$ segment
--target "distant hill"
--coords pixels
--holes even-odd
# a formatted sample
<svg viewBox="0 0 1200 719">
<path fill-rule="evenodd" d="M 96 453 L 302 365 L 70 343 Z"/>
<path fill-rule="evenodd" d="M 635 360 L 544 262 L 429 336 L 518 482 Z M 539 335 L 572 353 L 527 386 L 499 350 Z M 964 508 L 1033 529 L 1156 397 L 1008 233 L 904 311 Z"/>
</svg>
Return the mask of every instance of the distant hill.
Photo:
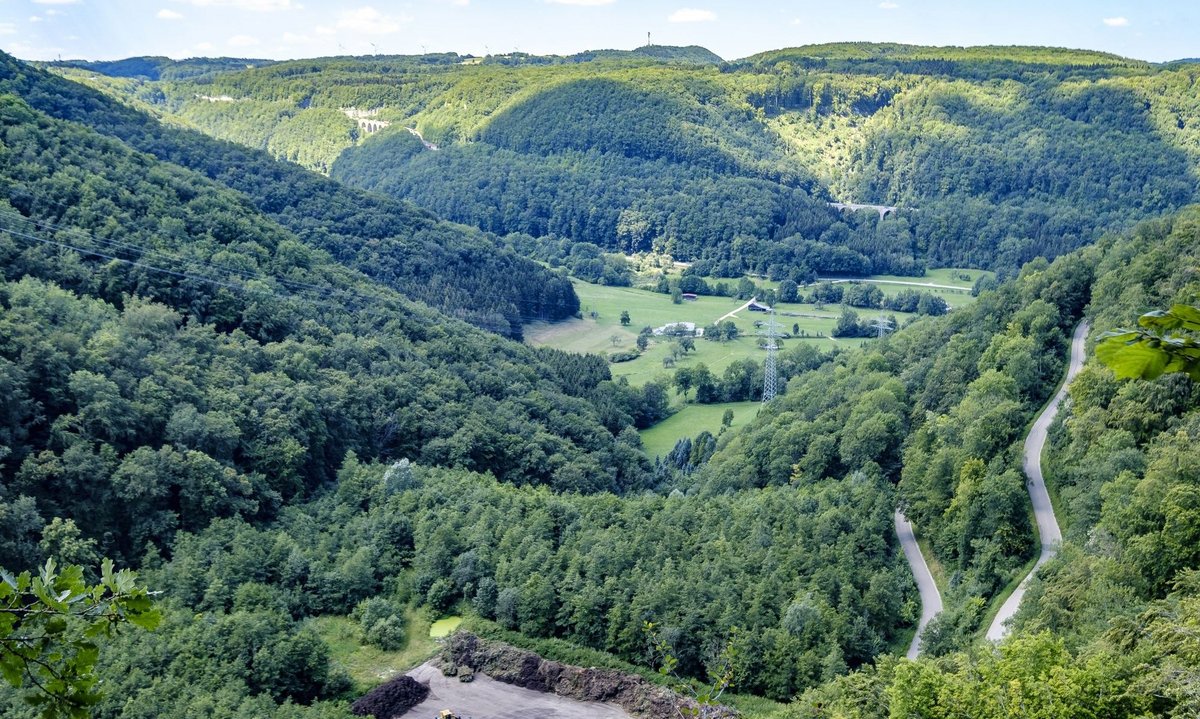
<svg viewBox="0 0 1200 719">
<path fill-rule="evenodd" d="M 1034 256 L 1053 257 L 1096 240 L 1102 234 L 1196 200 L 1200 159 L 1200 103 L 1185 71 L 1093 51 L 1037 47 L 926 47 L 897 44 L 841 43 L 780 49 L 725 64 L 704 48 L 651 46 L 630 51 L 603 50 L 571 56 L 383 57 L 301 60 L 215 74 L 198 81 L 179 80 L 107 87 L 215 136 L 260 149 L 355 185 L 413 201 L 451 219 L 495 232 L 586 242 L 622 252 L 661 250 L 719 276 L 760 273 L 778 279 L 815 272 L 920 274 L 926 266 L 975 266 L 1011 273 Z M 825 203 L 835 200 L 900 207 L 897 215 L 835 213 Z M 439 149 L 426 149 L 406 127 Z"/>
<path fill-rule="evenodd" d="M 700 46 L 681 46 L 647 45 L 631 50 L 605 50 L 587 51 L 569 56 L 571 60 L 583 61 L 601 59 L 623 59 L 641 57 L 670 62 L 701 65 L 710 64 L 720 64 L 725 60 L 711 51 Z"/>
<path fill-rule="evenodd" d="M 792 58 L 813 58 L 829 60 L 852 60 L 861 61 L 881 59 L 908 60 L 946 60 L 964 62 L 994 61 L 998 60 L 1020 63 L 1052 65 L 1066 65 L 1147 66 L 1145 62 L 1128 59 L 1114 54 L 1097 51 L 1035 46 L 923 46 L 894 43 L 832 43 L 808 45 L 769 51 L 744 58 L 744 62 L 777 61 Z"/>
<path fill-rule="evenodd" d="M 112 61 L 67 60 L 45 63 L 49 67 L 71 67 L 119 78 L 139 78 L 153 81 L 194 79 L 215 73 L 227 72 L 265 66 L 275 62 L 270 60 L 238 58 L 192 58 L 178 61 L 159 56 L 141 56 Z"/>
</svg>

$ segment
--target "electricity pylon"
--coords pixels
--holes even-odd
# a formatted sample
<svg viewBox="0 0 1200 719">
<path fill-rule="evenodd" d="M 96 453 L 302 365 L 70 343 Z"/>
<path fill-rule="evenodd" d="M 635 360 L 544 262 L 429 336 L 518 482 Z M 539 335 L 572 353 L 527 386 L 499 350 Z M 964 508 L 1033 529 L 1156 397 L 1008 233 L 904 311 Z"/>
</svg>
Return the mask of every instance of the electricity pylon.
<svg viewBox="0 0 1200 719">
<path fill-rule="evenodd" d="M 764 370 L 764 384 L 762 400 L 764 404 L 769 403 L 777 394 L 777 370 L 776 355 L 778 347 L 776 340 L 780 335 L 776 321 L 775 311 L 772 307 L 766 331 L 767 343 L 766 347 L 767 353 Z"/>
</svg>

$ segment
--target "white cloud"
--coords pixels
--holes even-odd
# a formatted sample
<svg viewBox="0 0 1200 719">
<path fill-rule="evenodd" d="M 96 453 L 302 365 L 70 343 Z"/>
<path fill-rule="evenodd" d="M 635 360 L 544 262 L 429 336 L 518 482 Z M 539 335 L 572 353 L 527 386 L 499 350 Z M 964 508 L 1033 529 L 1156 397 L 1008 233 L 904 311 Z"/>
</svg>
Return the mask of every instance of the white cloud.
<svg viewBox="0 0 1200 719">
<path fill-rule="evenodd" d="M 293 4 L 292 0 L 176 0 L 180 2 L 185 2 L 197 7 L 230 7 L 235 9 L 259 12 L 269 12 L 273 11 L 299 9 L 299 5 Z"/>
<path fill-rule="evenodd" d="M 70 5 L 78 3 L 80 0 L 32 0 L 34 4 L 47 5 Z"/>
<path fill-rule="evenodd" d="M 201 51 L 208 51 L 213 49 L 213 44 L 209 42 L 201 42 L 196 45 L 194 49 Z"/>
<path fill-rule="evenodd" d="M 547 3 L 552 4 L 579 6 L 600 6 L 612 4 L 616 0 L 546 0 Z"/>
<path fill-rule="evenodd" d="M 895 2 L 890 1 L 892 0 L 885 0 L 878 5 L 882 9 L 889 10 L 896 9 L 900 6 Z"/>
<path fill-rule="evenodd" d="M 258 38 L 248 35 L 240 34 L 230 37 L 226 42 L 226 44 L 231 47 L 250 47 L 258 45 L 260 42 Z"/>
<path fill-rule="evenodd" d="M 682 8 L 674 12 L 667 18 L 669 22 L 676 23 L 686 23 L 714 21 L 717 15 L 709 10 L 689 8 Z"/>
<path fill-rule="evenodd" d="M 17 34 L 17 29 L 13 23 L 0 23 L 0 35 L 12 35 Z"/>
<path fill-rule="evenodd" d="M 403 24 L 409 22 L 412 18 L 387 16 L 370 6 L 366 6 L 340 13 L 336 26 L 340 30 L 347 30 L 358 33 L 377 35 L 392 33 L 398 31 Z"/>
<path fill-rule="evenodd" d="M 178 20 L 183 19 L 184 16 L 180 13 L 169 9 L 161 9 L 156 13 L 156 18 L 162 20 Z"/>
<path fill-rule="evenodd" d="M 314 33 L 318 35 L 333 35 L 337 32 L 335 28 L 323 25 L 319 25 L 314 28 Z"/>
<path fill-rule="evenodd" d="M 31 23 L 38 23 L 43 21 L 43 18 L 37 15 L 29 17 L 28 22 Z"/>
<path fill-rule="evenodd" d="M 59 9 L 53 8 L 49 8 L 44 12 L 47 17 L 64 15 L 65 11 Z"/>
<path fill-rule="evenodd" d="M 289 32 L 284 32 L 282 38 L 283 42 L 287 44 L 302 44 L 310 42 L 310 38 L 306 35 L 302 35 Z"/>
<path fill-rule="evenodd" d="M 1129 25 L 1129 20 L 1122 16 L 1117 16 L 1119 17 L 1104 18 L 1103 23 L 1110 27 L 1123 27 Z"/>
</svg>

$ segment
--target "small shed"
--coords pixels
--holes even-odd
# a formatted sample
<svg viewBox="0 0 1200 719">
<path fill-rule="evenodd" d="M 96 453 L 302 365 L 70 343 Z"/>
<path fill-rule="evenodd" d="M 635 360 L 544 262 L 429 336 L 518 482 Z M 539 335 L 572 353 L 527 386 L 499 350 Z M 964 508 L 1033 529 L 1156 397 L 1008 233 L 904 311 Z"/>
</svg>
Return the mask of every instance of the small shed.
<svg viewBox="0 0 1200 719">
<path fill-rule="evenodd" d="M 694 293 L 682 293 L 681 296 L 683 300 L 688 301 L 695 301 L 698 299 L 698 295 Z"/>
<path fill-rule="evenodd" d="M 772 311 L 771 307 L 752 299 L 748 306 L 749 311 L 754 312 L 759 312 L 768 313 Z"/>
</svg>

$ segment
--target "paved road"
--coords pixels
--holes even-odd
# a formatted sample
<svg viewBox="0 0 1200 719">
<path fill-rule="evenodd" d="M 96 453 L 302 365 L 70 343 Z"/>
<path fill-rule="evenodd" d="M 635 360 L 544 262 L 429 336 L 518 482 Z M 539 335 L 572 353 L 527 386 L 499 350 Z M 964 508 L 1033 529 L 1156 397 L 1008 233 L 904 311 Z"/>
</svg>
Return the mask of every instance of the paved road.
<svg viewBox="0 0 1200 719">
<path fill-rule="evenodd" d="M 1041 457 L 1048 429 L 1058 412 L 1059 407 L 1066 394 L 1068 385 L 1082 367 L 1085 356 L 1085 342 L 1090 324 L 1085 320 L 1078 325 L 1072 338 L 1070 360 L 1067 375 L 1057 393 L 1035 422 L 1024 444 L 1024 470 L 1028 479 L 1027 486 L 1033 506 L 1041 541 L 1040 555 L 1034 567 L 1005 602 L 989 628 L 986 636 L 989 640 L 998 641 L 1008 634 L 1006 623 L 1016 613 L 1028 585 L 1038 568 L 1054 556 L 1061 541 L 1061 533 L 1045 485 L 1041 467 Z"/>
<path fill-rule="evenodd" d="M 942 602 L 940 594 L 914 536 L 911 524 L 900 511 L 896 510 L 894 517 L 895 529 L 919 590 L 922 607 L 922 611 L 917 630 L 906 654 L 909 659 L 916 659 L 919 653 L 921 636 L 926 626 L 942 609 Z"/>
</svg>

